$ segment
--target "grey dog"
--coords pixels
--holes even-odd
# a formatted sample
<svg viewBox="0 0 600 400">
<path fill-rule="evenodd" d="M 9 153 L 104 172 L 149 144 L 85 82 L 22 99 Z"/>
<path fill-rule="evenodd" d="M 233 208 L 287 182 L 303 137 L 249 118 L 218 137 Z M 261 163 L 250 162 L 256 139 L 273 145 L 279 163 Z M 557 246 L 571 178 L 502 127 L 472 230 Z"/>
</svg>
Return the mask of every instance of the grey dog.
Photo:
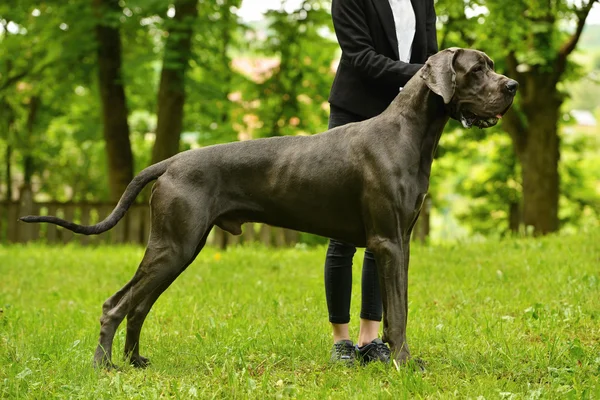
<svg viewBox="0 0 600 400">
<path fill-rule="evenodd" d="M 481 51 L 451 48 L 430 57 L 424 66 L 383 113 L 366 121 L 345 125 L 317 135 L 269 138 L 218 145 L 183 152 L 143 170 L 130 183 L 113 212 L 104 221 L 92 226 L 83 226 L 51 216 L 28 216 L 20 219 L 26 222 L 51 222 L 78 233 L 89 235 L 105 232 L 117 224 L 145 185 L 156 179 L 150 199 L 152 226 L 145 254 L 133 278 L 104 303 L 99 341 L 94 359 L 96 365 L 112 367 L 112 343 L 118 326 L 127 317 L 125 355 L 134 366 L 143 367 L 150 361 L 139 354 L 139 337 L 144 320 L 156 300 L 195 258 L 204 246 L 210 230 L 214 225 L 239 236 L 243 222 L 259 222 L 337 239 L 370 249 L 376 258 L 383 303 L 383 338 L 390 346 L 395 360 L 402 364 L 411 358 L 406 338 L 408 306 L 407 293 L 410 235 L 428 189 L 433 155 L 443 130 L 450 117 L 461 121 L 464 127 L 477 126 L 483 128 L 495 125 L 512 104 L 518 85 L 516 81 L 494 72 L 492 60 Z"/>
</svg>

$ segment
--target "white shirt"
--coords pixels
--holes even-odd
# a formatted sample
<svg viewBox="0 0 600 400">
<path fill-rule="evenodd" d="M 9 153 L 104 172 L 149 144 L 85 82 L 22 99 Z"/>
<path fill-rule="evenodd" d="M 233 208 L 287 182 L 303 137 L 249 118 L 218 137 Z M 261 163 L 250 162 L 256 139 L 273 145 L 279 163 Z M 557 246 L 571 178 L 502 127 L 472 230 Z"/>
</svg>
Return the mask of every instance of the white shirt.
<svg viewBox="0 0 600 400">
<path fill-rule="evenodd" d="M 410 62 L 411 53 L 413 40 L 415 35 L 416 23 L 414 11 L 410 0 L 389 0 L 390 5 L 392 10 L 398 44 L 399 60 L 405 62 Z"/>
</svg>

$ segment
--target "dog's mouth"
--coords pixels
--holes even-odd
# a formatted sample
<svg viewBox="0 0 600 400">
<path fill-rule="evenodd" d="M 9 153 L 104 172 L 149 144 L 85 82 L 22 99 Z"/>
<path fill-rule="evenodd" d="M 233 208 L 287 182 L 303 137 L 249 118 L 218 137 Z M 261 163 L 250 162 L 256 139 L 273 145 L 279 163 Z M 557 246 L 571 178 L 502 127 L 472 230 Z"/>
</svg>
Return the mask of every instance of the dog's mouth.
<svg viewBox="0 0 600 400">
<path fill-rule="evenodd" d="M 478 116 L 468 111 L 460 111 L 460 115 L 459 119 L 464 128 L 468 129 L 474 126 L 481 128 L 488 128 L 496 125 L 503 115 L 499 114 L 493 117 L 488 117 L 486 118 Z"/>
<path fill-rule="evenodd" d="M 460 121 L 464 128 L 468 129 L 474 126 L 481 128 L 488 128 L 493 126 L 497 124 L 499 120 L 503 118 L 504 114 L 508 111 L 512 103 L 511 103 L 501 112 L 493 116 L 489 116 L 485 117 L 479 116 L 474 113 L 467 110 L 458 110 L 459 118 L 456 118 Z"/>
</svg>

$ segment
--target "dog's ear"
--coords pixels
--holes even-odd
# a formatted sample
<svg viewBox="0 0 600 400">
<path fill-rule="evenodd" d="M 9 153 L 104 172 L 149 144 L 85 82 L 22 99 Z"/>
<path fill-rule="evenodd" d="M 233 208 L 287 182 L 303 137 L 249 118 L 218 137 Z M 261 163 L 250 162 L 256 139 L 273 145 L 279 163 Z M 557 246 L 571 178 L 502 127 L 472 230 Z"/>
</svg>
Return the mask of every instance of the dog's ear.
<svg viewBox="0 0 600 400">
<path fill-rule="evenodd" d="M 442 97 L 445 104 L 449 103 L 454 95 L 456 83 L 456 73 L 453 66 L 455 59 L 461 50 L 458 48 L 448 48 L 430 57 L 425 64 L 421 71 L 420 75 L 430 90 Z"/>
</svg>

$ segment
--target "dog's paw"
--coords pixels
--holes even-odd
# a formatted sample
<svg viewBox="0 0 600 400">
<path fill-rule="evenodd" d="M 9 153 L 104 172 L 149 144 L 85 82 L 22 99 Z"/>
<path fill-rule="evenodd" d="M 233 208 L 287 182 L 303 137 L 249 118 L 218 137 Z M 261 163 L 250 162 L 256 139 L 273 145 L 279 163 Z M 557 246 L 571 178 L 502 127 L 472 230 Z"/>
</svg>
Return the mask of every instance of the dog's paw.
<svg viewBox="0 0 600 400">
<path fill-rule="evenodd" d="M 132 366 L 136 368 L 145 368 L 149 366 L 151 361 L 147 358 L 140 355 L 135 356 L 131 357 L 129 361 Z"/>
<path fill-rule="evenodd" d="M 416 372 L 425 372 L 427 364 L 426 363 L 423 359 L 419 358 L 411 358 L 406 364 L 409 369 Z"/>
</svg>

